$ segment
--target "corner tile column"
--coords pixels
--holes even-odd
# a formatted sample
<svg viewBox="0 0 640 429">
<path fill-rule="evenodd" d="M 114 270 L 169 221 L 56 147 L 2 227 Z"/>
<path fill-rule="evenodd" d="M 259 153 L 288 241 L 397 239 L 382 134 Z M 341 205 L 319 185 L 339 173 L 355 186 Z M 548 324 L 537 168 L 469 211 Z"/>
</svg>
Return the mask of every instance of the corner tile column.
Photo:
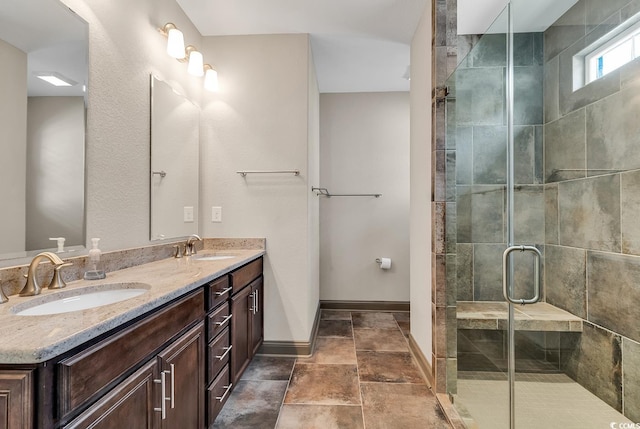
<svg viewBox="0 0 640 429">
<path fill-rule="evenodd" d="M 447 79 L 454 70 L 457 64 L 457 0 L 432 0 L 433 29 L 432 40 L 433 49 L 432 68 L 432 90 L 431 94 L 432 114 L 432 232 L 432 325 L 433 333 L 432 366 L 434 385 L 436 393 L 456 392 L 456 316 L 455 283 L 447 284 L 447 263 L 455 263 L 455 255 L 447 255 L 447 249 L 456 246 L 447 246 L 447 209 L 455 215 L 455 195 L 452 204 L 447 203 L 447 164 L 445 84 Z M 454 288 L 452 294 L 450 288 Z"/>
</svg>

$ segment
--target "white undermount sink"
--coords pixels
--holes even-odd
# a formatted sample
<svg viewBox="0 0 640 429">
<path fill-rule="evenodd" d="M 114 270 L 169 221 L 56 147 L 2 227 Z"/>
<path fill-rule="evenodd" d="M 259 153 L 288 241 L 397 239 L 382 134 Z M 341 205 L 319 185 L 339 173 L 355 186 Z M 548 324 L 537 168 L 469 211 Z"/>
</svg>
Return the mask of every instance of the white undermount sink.
<svg viewBox="0 0 640 429">
<path fill-rule="evenodd" d="M 14 306 L 11 311 L 16 315 L 21 316 L 33 316 L 57 314 L 85 310 L 119 302 L 139 296 L 147 292 L 151 287 L 148 283 L 118 283 L 104 284 L 81 288 L 65 290 L 49 295 L 43 295 L 32 298 L 25 302 Z"/>
<path fill-rule="evenodd" d="M 216 261 L 220 260 L 231 259 L 237 257 L 234 255 L 209 255 L 203 254 L 205 255 L 198 255 L 192 256 L 192 259 L 199 261 Z"/>
</svg>

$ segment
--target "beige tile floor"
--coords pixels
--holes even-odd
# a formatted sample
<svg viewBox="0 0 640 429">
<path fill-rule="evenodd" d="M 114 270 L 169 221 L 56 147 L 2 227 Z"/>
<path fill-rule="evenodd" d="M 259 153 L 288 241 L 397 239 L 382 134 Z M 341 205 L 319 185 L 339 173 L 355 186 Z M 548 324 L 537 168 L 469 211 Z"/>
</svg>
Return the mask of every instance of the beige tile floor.
<svg viewBox="0 0 640 429">
<path fill-rule="evenodd" d="M 213 428 L 290 429 L 439 429 L 450 428 L 434 395 L 427 385 L 411 357 L 406 339 L 409 327 L 409 313 L 357 312 L 322 310 L 315 354 L 311 357 L 298 359 L 261 356 L 256 356 L 214 423 Z"/>
<path fill-rule="evenodd" d="M 578 384 L 563 374 L 516 374 L 516 428 L 521 429 L 606 429 L 612 427 L 620 427 L 620 423 L 631 423 L 629 420 Z M 466 420 L 469 428 L 492 429 L 508 429 L 508 386 L 504 377 L 490 377 L 490 373 L 479 373 L 459 374 L 458 385 L 458 393 L 455 399 L 457 409 L 471 418 Z"/>
</svg>

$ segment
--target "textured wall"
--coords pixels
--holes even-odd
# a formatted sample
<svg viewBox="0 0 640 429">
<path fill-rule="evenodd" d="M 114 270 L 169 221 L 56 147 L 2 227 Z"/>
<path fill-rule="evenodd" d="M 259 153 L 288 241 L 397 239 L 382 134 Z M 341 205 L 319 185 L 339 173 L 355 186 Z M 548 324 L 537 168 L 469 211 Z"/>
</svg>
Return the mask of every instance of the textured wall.
<svg viewBox="0 0 640 429">
<path fill-rule="evenodd" d="M 156 29 L 171 20 L 184 32 L 186 42 L 201 47 L 201 37 L 174 0 L 142 0 L 133 2 L 120 0 L 106 2 L 98 0 L 66 0 L 63 2 L 89 23 L 89 69 L 86 154 L 87 159 L 86 194 L 87 238 L 100 237 L 103 250 L 126 248 L 149 244 L 149 203 L 150 103 L 150 73 L 155 74 L 198 103 L 202 80 L 186 74 L 186 65 L 178 62 L 165 54 L 166 40 Z"/>
<path fill-rule="evenodd" d="M 0 39 L 0 91 L 2 102 L 0 106 L 0 129 L 2 133 L 0 144 L 0 169 L 4 175 L 14 178 L 11 184 L 3 183 L 0 187 L 0 200 L 3 208 L 0 212 L 0 254 L 11 252 L 25 248 L 25 231 L 26 149 L 26 133 L 27 101 L 25 96 L 27 84 L 27 57 L 25 53 Z"/>
<path fill-rule="evenodd" d="M 383 197 L 350 197 L 320 198 L 320 296 L 321 300 L 350 301 L 409 301 L 409 94 L 401 92 L 378 93 L 322 94 L 320 98 L 321 185 L 333 193 L 382 193 Z M 381 270 L 374 260 L 379 257 L 392 257 L 391 270 Z"/>
<path fill-rule="evenodd" d="M 307 35 L 269 35 L 265 36 L 240 36 L 206 37 L 203 42 L 203 53 L 219 69 L 220 93 L 204 95 L 202 116 L 201 179 L 202 233 L 209 237 L 267 237 L 267 252 L 265 262 L 265 341 L 309 341 L 318 300 L 318 280 L 309 278 L 317 263 L 311 259 L 317 255 L 317 222 L 314 226 L 314 203 L 310 201 L 312 181 L 317 174 L 317 138 L 310 137 L 317 120 L 309 118 L 310 106 L 318 103 L 309 70 L 311 54 Z M 300 169 L 300 176 L 281 174 L 239 176 L 237 170 L 284 170 Z M 211 223 L 211 206 L 222 206 L 222 223 Z"/>
</svg>

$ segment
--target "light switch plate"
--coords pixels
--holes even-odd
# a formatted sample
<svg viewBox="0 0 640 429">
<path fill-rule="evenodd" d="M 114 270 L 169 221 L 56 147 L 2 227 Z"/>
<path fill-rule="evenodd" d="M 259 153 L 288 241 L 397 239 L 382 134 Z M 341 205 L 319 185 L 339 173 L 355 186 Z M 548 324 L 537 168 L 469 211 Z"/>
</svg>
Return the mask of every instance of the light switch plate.
<svg viewBox="0 0 640 429">
<path fill-rule="evenodd" d="M 211 214 L 212 222 L 222 222 L 222 207 L 217 206 L 213 206 Z"/>
<path fill-rule="evenodd" d="M 184 209 L 184 222 L 194 222 L 194 207 L 192 206 L 185 206 Z"/>
</svg>

